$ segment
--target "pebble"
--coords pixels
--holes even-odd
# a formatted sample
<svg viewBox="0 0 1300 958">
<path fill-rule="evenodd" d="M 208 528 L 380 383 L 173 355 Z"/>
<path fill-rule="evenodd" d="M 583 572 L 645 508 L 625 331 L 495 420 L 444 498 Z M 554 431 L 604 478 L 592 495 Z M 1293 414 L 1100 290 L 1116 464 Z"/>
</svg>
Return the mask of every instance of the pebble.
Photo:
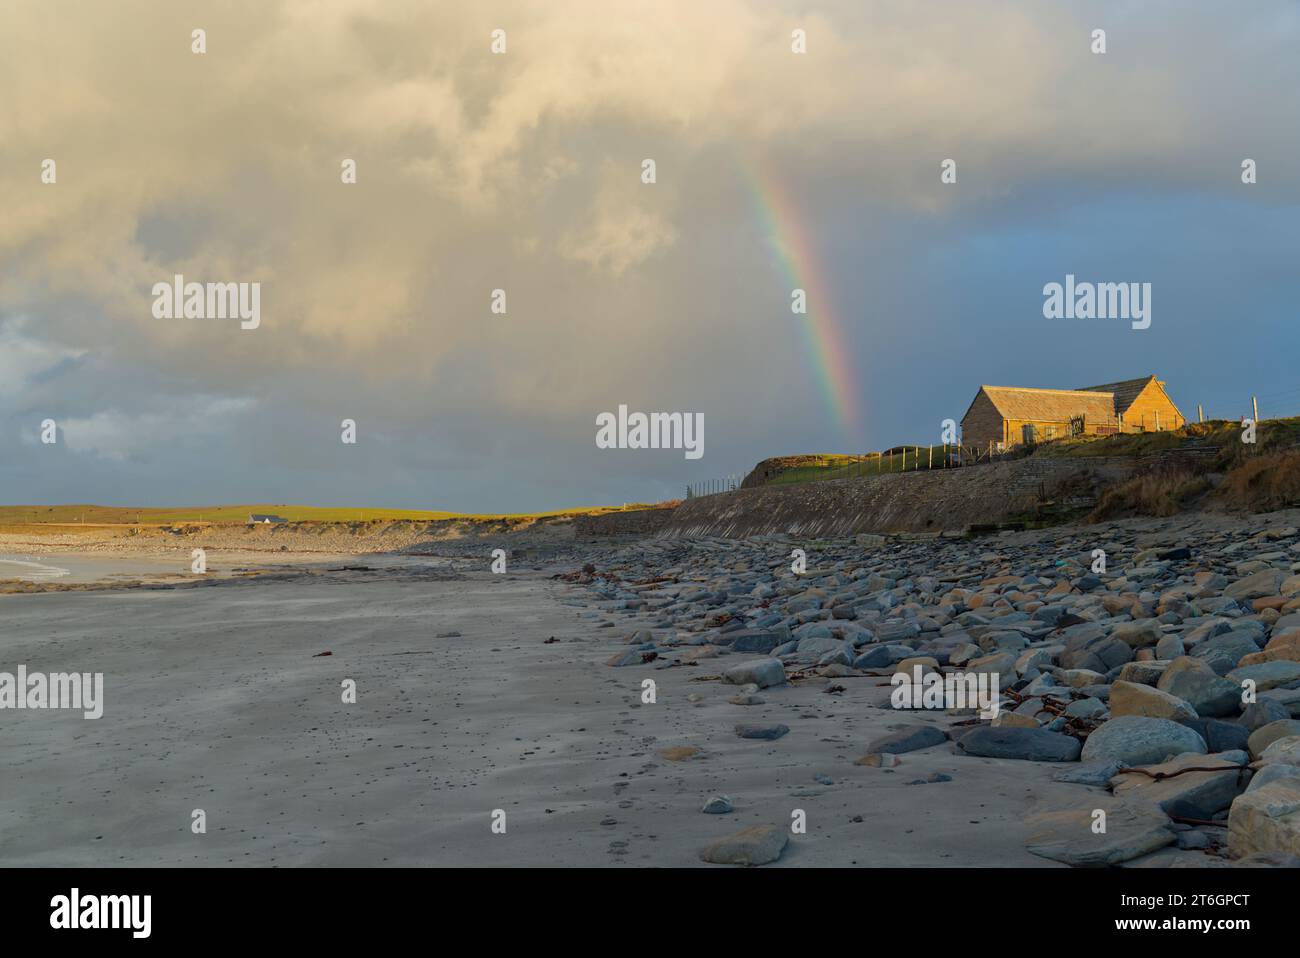
<svg viewBox="0 0 1300 958">
<path fill-rule="evenodd" d="M 734 806 L 730 798 L 725 795 L 716 795 L 709 798 L 703 806 L 702 811 L 706 814 L 726 814 L 734 811 Z"/>
<path fill-rule="evenodd" d="M 975 538 L 876 535 L 811 541 L 788 535 L 733 539 L 646 539 L 601 554 L 581 581 L 601 622 L 629 621 L 614 668 L 693 666 L 701 681 L 707 668 L 738 689 L 725 707 L 784 706 L 817 675 L 837 692 L 813 707 L 798 699 L 802 717 L 866 718 L 867 752 L 854 764 L 890 770 L 906 753 L 945 745 L 951 733 L 959 755 L 1074 764 L 1055 770 L 1056 781 L 1101 789 L 1124 767 L 1219 761 L 1233 767 L 1153 782 L 1130 774 L 1105 840 L 1092 839 L 1086 826 L 1062 848 L 1043 838 L 1036 853 L 1073 864 L 1114 864 L 1173 843 L 1164 807 L 1218 807 L 1212 814 L 1236 823 L 1243 854 L 1280 860 L 1298 853 L 1277 792 L 1300 775 L 1300 699 L 1300 529 L 1249 515 L 1230 523 L 1184 516 Z M 881 686 L 895 669 L 996 673 L 1004 696 L 997 724 L 955 725 L 958 714 L 945 703 L 920 722 L 892 729 L 871 710 L 893 711 Z M 741 724 L 736 733 L 771 740 L 789 733 L 783 724 Z M 1249 789 L 1232 756 L 1248 750 L 1258 769 Z M 788 556 L 795 547 L 808 551 L 807 572 L 791 575 Z M 1195 828 L 1181 832 L 1183 847 L 1215 850 Z M 1106 550 L 1106 571 L 1092 572 L 1093 550 Z M 1242 805 L 1244 798 L 1272 792 L 1272 803 Z M 679 762 L 698 750 L 668 749 Z M 1110 796 L 1084 792 L 1094 807 Z M 1070 808 L 1044 814 L 1077 815 Z"/>
</svg>

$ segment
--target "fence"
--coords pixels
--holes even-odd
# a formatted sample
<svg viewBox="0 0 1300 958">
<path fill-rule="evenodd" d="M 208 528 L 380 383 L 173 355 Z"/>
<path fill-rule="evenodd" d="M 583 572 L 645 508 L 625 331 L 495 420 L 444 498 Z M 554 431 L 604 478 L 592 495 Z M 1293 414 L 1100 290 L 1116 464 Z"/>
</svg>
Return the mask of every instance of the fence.
<svg viewBox="0 0 1300 958">
<path fill-rule="evenodd" d="M 705 480 L 686 486 L 686 498 L 690 499 L 727 492 L 734 491 L 740 487 L 743 477 L 733 474 L 722 478 Z"/>
</svg>

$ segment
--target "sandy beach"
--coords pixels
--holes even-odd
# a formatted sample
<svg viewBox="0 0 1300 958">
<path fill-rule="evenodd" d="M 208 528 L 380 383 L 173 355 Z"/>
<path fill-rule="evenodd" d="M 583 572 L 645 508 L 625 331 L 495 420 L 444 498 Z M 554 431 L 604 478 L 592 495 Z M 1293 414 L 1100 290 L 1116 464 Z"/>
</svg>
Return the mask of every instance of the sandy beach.
<svg viewBox="0 0 1300 958">
<path fill-rule="evenodd" d="M 793 809 L 804 809 L 809 824 L 775 865 L 1055 865 L 1024 851 L 1024 815 L 1038 800 L 1069 799 L 1078 787 L 1051 782 L 1052 765 L 957 756 L 949 746 L 908 755 L 894 770 L 853 765 L 868 739 L 914 721 L 888 709 L 888 688 L 871 676 L 845 680 L 842 695 L 824 694 L 825 680 L 811 679 L 766 691 L 767 704 L 748 709 L 747 720 L 783 722 L 792 729 L 780 742 L 741 740 L 732 733 L 734 687 L 697 679 L 704 669 L 611 670 L 603 664 L 624 636 L 587 611 L 588 591 L 533 572 L 500 576 L 433 569 L 408 574 L 341 572 L 274 582 L 229 582 L 214 587 L 5 597 L 0 661 L 46 670 L 103 671 L 105 715 L 95 722 L 70 712 L 10 712 L 0 731 L 7 767 L 0 831 L 0 857 L 6 865 L 698 865 L 700 848 L 751 824 L 789 825 Z M 704 800 L 722 792 L 736 804 L 729 815 L 701 815 Z M 651 675 L 659 685 L 656 705 L 641 705 L 642 680 Z M 700 751 L 685 761 L 668 761 L 661 752 L 684 745 Z M 341 682 L 356 680 L 357 704 L 341 703 Z M 191 833 L 193 810 L 206 812 L 207 834 Z M 491 832 L 493 810 L 506 811 L 506 834 Z M 907 784 L 936 772 L 955 776 L 949 783 Z"/>
</svg>

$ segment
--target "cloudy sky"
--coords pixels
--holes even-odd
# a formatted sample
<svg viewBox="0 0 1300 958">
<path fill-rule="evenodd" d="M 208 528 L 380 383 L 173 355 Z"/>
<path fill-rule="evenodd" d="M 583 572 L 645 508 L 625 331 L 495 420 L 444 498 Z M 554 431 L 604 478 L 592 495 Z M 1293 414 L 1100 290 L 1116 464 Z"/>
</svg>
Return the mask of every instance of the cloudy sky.
<svg viewBox="0 0 1300 958">
<path fill-rule="evenodd" d="M 960 419 L 980 383 L 1071 388 L 1157 372 L 1185 413 L 1240 417 L 1259 394 L 1262 414 L 1299 414 L 1300 8 L 1290 1 L 1105 3 L 719 0 L 559 0 L 548 2 L 5 0 L 0 14 L 0 502 L 159 505 L 266 502 L 512 511 L 678 497 L 685 483 L 745 470 L 765 456 L 936 441 L 942 418 Z M 1152 283 L 1152 327 L 1134 331 L 1126 321 L 1044 319 L 1042 287 L 1070 273 L 1085 281 Z M 194 282 L 261 282 L 261 327 L 242 331 L 237 321 L 154 318 L 152 286 L 179 273 Z M 618 408 L 703 413 L 706 453 L 596 449 L 595 416 Z M 808 292 L 808 316 L 790 312 L 794 287 Z M 59 423 L 58 444 L 38 441 L 43 419 Z M 340 443 L 341 420 L 358 422 L 358 443 Z M 1241 183 L 1244 158 L 1257 161 L 1258 183 Z M 956 161 L 957 183 L 939 182 L 944 159 Z M 492 290 L 506 290 L 506 314 L 490 311 Z M 342 183 L 343 160 L 356 160 L 357 183 Z M 791 52 L 793 30 L 806 31 L 806 54 Z M 1106 30 L 1106 54 L 1090 52 L 1097 28 Z M 206 54 L 191 52 L 196 28 L 206 30 Z M 641 182 L 645 158 L 656 161 L 656 183 Z M 42 183 L 44 160 L 55 160 L 57 182 Z M 506 53 L 491 52 L 495 29 L 505 30 Z"/>
</svg>

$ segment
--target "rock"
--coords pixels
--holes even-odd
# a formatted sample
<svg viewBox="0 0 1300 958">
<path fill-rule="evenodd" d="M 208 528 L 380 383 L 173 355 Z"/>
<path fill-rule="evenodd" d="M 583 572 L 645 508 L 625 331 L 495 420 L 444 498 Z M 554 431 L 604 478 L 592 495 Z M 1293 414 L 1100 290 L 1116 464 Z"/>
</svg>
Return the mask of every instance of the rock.
<svg viewBox="0 0 1300 958">
<path fill-rule="evenodd" d="M 1109 761 L 1083 763 L 1061 769 L 1053 773 L 1053 781 L 1101 787 L 1106 787 L 1119 771 L 1121 765 L 1117 762 Z"/>
<path fill-rule="evenodd" d="M 1117 676 L 1117 680 L 1155 687 L 1163 675 L 1169 663 L 1156 661 L 1133 661 L 1124 665 Z"/>
<path fill-rule="evenodd" d="M 1112 716 L 1136 715 L 1168 719 L 1175 721 L 1198 717 L 1195 709 L 1181 698 L 1156 688 L 1124 681 L 1116 681 L 1112 685 L 1109 707 Z"/>
<path fill-rule="evenodd" d="M 883 643 L 895 642 L 916 637 L 920 632 L 920 627 L 914 622 L 902 622 L 900 623 L 886 623 L 879 626 L 876 631 L 878 639 Z"/>
<path fill-rule="evenodd" d="M 1111 632 L 1111 638 L 1118 639 L 1122 641 L 1132 649 L 1155 645 L 1164 635 L 1158 620 L 1153 618 L 1121 623 Z"/>
<path fill-rule="evenodd" d="M 1287 709 L 1290 716 L 1294 718 L 1300 718 L 1300 689 L 1274 689 L 1260 695 L 1258 701 L 1270 700 Z"/>
<path fill-rule="evenodd" d="M 1259 757 L 1260 762 L 1267 765 L 1276 763 L 1296 765 L 1300 765 L 1300 736 L 1287 736 L 1273 742 L 1263 750 Z"/>
<path fill-rule="evenodd" d="M 630 649 L 615 654 L 605 664 L 610 667 L 622 667 L 645 664 L 655 660 L 658 656 L 657 652 L 638 649 Z"/>
<path fill-rule="evenodd" d="M 1173 634 L 1163 635 L 1157 643 L 1155 649 L 1156 658 L 1160 660 L 1172 660 L 1185 654 L 1184 644 L 1180 636 Z"/>
<path fill-rule="evenodd" d="M 820 656 L 828 653 L 842 650 L 845 645 L 844 641 L 833 637 L 809 637 L 798 641 L 797 652 L 802 656 Z"/>
<path fill-rule="evenodd" d="M 1222 591 L 1225 596 L 1241 601 L 1246 601 L 1278 594 L 1282 583 L 1288 578 L 1287 574 L 1275 569 L 1267 569 L 1249 575 L 1232 583 Z"/>
<path fill-rule="evenodd" d="M 1029 834 L 1026 840 L 1026 849 L 1033 854 L 1073 866 L 1110 866 L 1134 859 L 1174 843 L 1176 836 L 1164 814 L 1148 805 L 1135 805 L 1110 796 L 1098 795 L 1090 801 L 1069 809 L 1039 812 L 1026 818 Z M 1093 831 L 1094 813 L 1098 808 L 1106 814 L 1106 831 L 1100 834 Z"/>
<path fill-rule="evenodd" d="M 763 704 L 766 700 L 761 696 L 748 693 L 742 693 L 727 699 L 730 704 L 741 706 L 750 706 Z"/>
<path fill-rule="evenodd" d="M 1065 709 L 1063 715 L 1067 718 L 1098 719 L 1106 715 L 1108 711 L 1107 703 L 1098 698 L 1089 697 L 1073 701 Z"/>
<path fill-rule="evenodd" d="M 742 663 L 727 669 L 722 676 L 723 680 L 729 683 L 738 685 L 755 684 L 761 689 L 787 682 L 783 664 L 775 658 L 765 658 Z"/>
<path fill-rule="evenodd" d="M 939 669 L 938 661 L 933 656 L 914 656 L 899 661 L 894 667 L 895 673 L 912 673 L 914 669 L 919 669 L 922 675 Z"/>
<path fill-rule="evenodd" d="M 1250 634 L 1234 631 L 1211 639 L 1201 644 L 1192 652 L 1192 656 L 1206 661 L 1217 674 L 1226 674 L 1238 665 L 1244 656 L 1259 652 L 1259 647 Z"/>
<path fill-rule="evenodd" d="M 1300 735 L 1300 720 L 1286 718 L 1272 722 L 1259 728 L 1249 735 L 1248 744 L 1248 749 L 1252 757 L 1259 758 L 1271 743 L 1283 738 Z"/>
<path fill-rule="evenodd" d="M 914 725 L 870 741 L 868 748 L 871 753 L 884 753 L 901 754 L 946 743 L 948 739 L 946 734 L 937 727 L 926 725 Z"/>
<path fill-rule="evenodd" d="M 709 798 L 703 806 L 702 811 L 707 814 L 724 814 L 729 813 L 734 810 L 734 805 L 728 796 L 724 795 L 716 795 Z"/>
<path fill-rule="evenodd" d="M 1166 762 L 1145 767 L 1148 772 L 1175 776 L 1158 781 L 1136 772 L 1119 774 L 1111 784 L 1116 798 L 1130 798 L 1136 801 L 1152 803 L 1171 816 L 1209 820 L 1218 812 L 1229 807 L 1240 790 L 1244 778 L 1242 765 L 1216 756 L 1184 755 Z M 1182 772 L 1189 767 L 1222 768 L 1221 772 Z"/>
<path fill-rule="evenodd" d="M 895 660 L 893 652 L 887 646 L 872 646 L 864 651 L 854 659 L 853 666 L 858 669 L 870 670 L 891 668 Z"/>
<path fill-rule="evenodd" d="M 1201 736 L 1185 726 L 1167 719 L 1130 715 L 1110 719 L 1091 733 L 1083 747 L 1081 755 L 1084 761 L 1112 759 L 1128 766 L 1143 765 L 1161 762 L 1167 758 L 1187 752 L 1205 754 L 1208 748 Z"/>
<path fill-rule="evenodd" d="M 966 671 L 973 674 L 1011 675 L 1015 667 L 1017 656 L 1009 652 L 1001 652 L 971 660 L 967 665 Z"/>
<path fill-rule="evenodd" d="M 1157 688 L 1186 702 L 1198 715 L 1214 717 L 1236 715 L 1241 705 L 1241 687 L 1229 679 L 1204 671 L 1185 669 L 1171 674 L 1167 671 L 1158 684 Z"/>
<path fill-rule="evenodd" d="M 1208 675 L 1216 675 L 1213 670 L 1205 661 L 1189 656 L 1180 656 L 1167 664 L 1157 684 L 1159 688 L 1164 689 L 1167 683 L 1172 680 L 1173 676 L 1185 671 L 1192 671 Z"/>
<path fill-rule="evenodd" d="M 1252 665 L 1279 659 L 1294 661 L 1300 661 L 1300 630 L 1293 628 L 1283 633 L 1275 632 L 1268 642 L 1264 650 L 1251 653 L 1245 656 L 1238 662 L 1239 666 Z"/>
<path fill-rule="evenodd" d="M 957 740 L 957 748 L 969 755 L 983 757 L 1052 762 L 1067 762 L 1076 760 L 1081 752 L 1079 742 L 1072 737 L 1045 730 L 1002 726 L 998 727 L 985 726 L 977 727 Z"/>
<path fill-rule="evenodd" d="M 1051 651 L 1045 648 L 1033 648 L 1023 651 L 1016 660 L 1013 667 L 1015 674 L 1026 677 L 1031 671 L 1044 671 L 1050 669 L 1053 665 L 1053 657 Z"/>
<path fill-rule="evenodd" d="M 1233 750 L 1240 750 L 1244 753 L 1248 747 L 1248 733 L 1246 729 L 1234 722 L 1211 718 L 1183 719 L 1181 723 L 1192 729 L 1204 739 L 1211 754 Z"/>
<path fill-rule="evenodd" d="M 1040 728 L 1040 722 L 1031 715 L 1004 711 L 992 720 L 993 727 Z"/>
<path fill-rule="evenodd" d="M 763 725 L 740 724 L 735 726 L 735 732 L 739 737 L 747 739 L 774 740 L 781 738 L 789 732 L 789 727 L 783 724 Z"/>
<path fill-rule="evenodd" d="M 1250 733 L 1270 723 L 1289 718 L 1290 714 L 1289 710 L 1279 702 L 1271 698 L 1260 697 L 1258 701 L 1245 706 L 1239 721 Z"/>
<path fill-rule="evenodd" d="M 1102 673 L 1133 659 L 1133 649 L 1126 643 L 1120 639 L 1092 632 L 1083 632 L 1068 640 L 1065 649 L 1059 657 L 1061 666 L 1068 669 L 1086 669 Z M 1090 624 L 1095 629 L 1100 627 Z"/>
<path fill-rule="evenodd" d="M 1271 782 L 1284 778 L 1295 778 L 1300 779 L 1300 766 L 1279 763 L 1264 766 L 1255 773 L 1247 787 L 1247 791 L 1265 786 Z"/>
<path fill-rule="evenodd" d="M 1227 679 L 1239 685 L 1248 680 L 1254 681 L 1257 692 L 1287 686 L 1300 681 L 1300 662 L 1287 660 L 1275 660 L 1254 665 L 1244 666 L 1233 670 L 1226 675 Z"/>
<path fill-rule="evenodd" d="M 1288 855 L 1300 855 L 1300 778 L 1287 777 L 1275 780 L 1257 789 L 1248 790 L 1233 802 L 1229 818 L 1228 846 L 1233 855 L 1244 856 L 1259 853 L 1278 853 Z"/>
<path fill-rule="evenodd" d="M 700 855 L 704 861 L 712 863 L 757 866 L 778 860 L 790 839 L 786 829 L 772 825 L 755 825 L 710 845 Z"/>
<path fill-rule="evenodd" d="M 870 753 L 854 761 L 855 765 L 870 767 L 887 768 L 895 767 L 900 764 L 899 758 L 895 755 L 891 753 Z"/>
<path fill-rule="evenodd" d="M 840 648 L 824 655 L 819 658 L 817 664 L 823 667 L 822 675 L 835 675 L 842 676 L 852 673 L 848 667 L 855 657 L 846 648 Z"/>
<path fill-rule="evenodd" d="M 1085 669 L 1070 669 L 1057 671 L 1056 676 L 1065 686 L 1077 689 L 1092 685 L 1103 684 L 1106 680 L 1106 675 Z"/>
<path fill-rule="evenodd" d="M 733 651 L 747 653 L 770 654 L 778 645 L 783 644 L 784 638 L 771 631 L 753 629 L 748 629 L 732 633 L 727 637 L 732 639 L 731 644 Z"/>
<path fill-rule="evenodd" d="M 683 761 L 691 758 L 699 754 L 700 750 L 696 747 L 690 746 L 673 746 L 661 750 L 659 754 L 664 759 L 668 761 Z"/>
</svg>

